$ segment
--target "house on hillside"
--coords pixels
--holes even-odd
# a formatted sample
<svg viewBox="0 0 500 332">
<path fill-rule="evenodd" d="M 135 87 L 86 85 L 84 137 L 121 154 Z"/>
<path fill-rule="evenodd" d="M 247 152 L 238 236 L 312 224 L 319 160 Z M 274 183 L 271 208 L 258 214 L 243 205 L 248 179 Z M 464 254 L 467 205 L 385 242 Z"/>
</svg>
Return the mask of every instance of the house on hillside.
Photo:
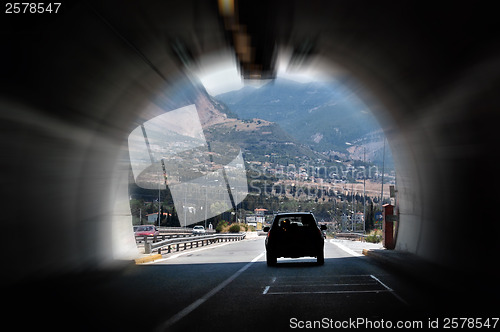
<svg viewBox="0 0 500 332">
<path fill-rule="evenodd" d="M 268 210 L 266 209 L 260 208 L 256 208 L 255 210 L 254 208 L 254 213 L 255 215 L 264 216 L 265 214 Z"/>
<path fill-rule="evenodd" d="M 248 226 L 253 226 L 258 230 L 262 228 L 262 225 L 265 221 L 265 216 L 263 215 L 251 214 L 247 214 L 245 220 L 246 224 L 250 225 Z"/>
</svg>

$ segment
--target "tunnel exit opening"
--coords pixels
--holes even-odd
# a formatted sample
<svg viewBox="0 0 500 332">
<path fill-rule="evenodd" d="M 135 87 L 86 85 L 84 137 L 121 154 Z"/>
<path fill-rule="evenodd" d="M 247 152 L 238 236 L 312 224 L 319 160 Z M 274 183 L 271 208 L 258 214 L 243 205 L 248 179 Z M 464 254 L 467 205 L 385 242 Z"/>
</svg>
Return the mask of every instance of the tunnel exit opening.
<svg viewBox="0 0 500 332">
<path fill-rule="evenodd" d="M 312 211 L 321 223 L 329 225 L 329 236 L 338 233 L 367 233 L 381 228 L 381 205 L 391 202 L 388 186 L 396 182 L 394 162 L 384 132 L 373 115 L 370 106 L 358 96 L 362 88 L 344 73 L 334 78 L 314 75 L 315 69 L 292 75 L 282 65 L 276 80 L 262 82 L 256 86 L 254 82 L 242 82 L 236 69 L 231 69 L 231 61 L 226 61 L 226 65 L 215 65 L 216 71 L 199 70 L 197 77 L 191 79 L 182 95 L 193 95 L 184 104 L 195 103 L 173 110 L 152 112 L 159 115 L 139 126 L 130 134 L 128 145 L 133 176 L 130 191 L 133 224 L 153 224 L 159 227 L 182 227 L 186 233 L 196 224 L 220 232 L 228 232 L 232 224 L 240 224 L 240 231 L 260 231 L 277 211 Z"/>
</svg>

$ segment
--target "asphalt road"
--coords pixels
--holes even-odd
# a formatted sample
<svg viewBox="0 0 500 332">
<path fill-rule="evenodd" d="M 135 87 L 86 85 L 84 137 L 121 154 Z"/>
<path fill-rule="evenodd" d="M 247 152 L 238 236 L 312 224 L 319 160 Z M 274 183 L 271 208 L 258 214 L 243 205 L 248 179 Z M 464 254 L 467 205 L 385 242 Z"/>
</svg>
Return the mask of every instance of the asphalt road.
<svg viewBox="0 0 500 332">
<path fill-rule="evenodd" d="M 376 324 L 396 324 L 400 321 L 408 323 L 421 321 L 425 328 L 436 311 L 441 309 L 440 298 L 447 298 L 444 293 L 387 271 L 367 257 L 357 256 L 343 250 L 329 241 L 325 242 L 325 265 L 317 266 L 314 258 L 294 259 L 279 259 L 277 267 L 267 267 L 265 260 L 264 236 L 239 242 L 230 242 L 192 250 L 181 254 L 175 254 L 152 264 L 132 266 L 119 275 L 104 276 L 98 280 L 92 278 L 75 281 L 62 281 L 40 287 L 32 284 L 24 296 L 17 296 L 16 315 L 31 319 L 20 319 L 21 326 L 34 328 L 51 327 L 55 330 L 90 331 L 263 331 L 273 330 L 280 331 L 317 324 L 324 328 L 346 327 L 353 328 L 352 321 Z"/>
<path fill-rule="evenodd" d="M 242 330 L 253 331 L 272 328 L 280 331 L 316 320 L 329 326 L 331 320 L 335 321 L 362 318 L 368 318 L 377 321 L 383 318 L 396 318 L 410 310 L 410 303 L 395 290 L 402 287 L 400 282 L 386 272 L 371 263 L 365 257 L 355 257 L 327 241 L 325 245 L 325 266 L 316 266 L 314 258 L 294 259 L 279 259 L 277 267 L 267 267 L 264 252 L 264 238 L 257 239 L 233 244 L 214 249 L 197 252 L 161 262 L 157 262 L 154 266 L 190 270 L 198 264 L 202 266 L 209 265 L 224 273 L 225 279 L 219 283 L 214 283 L 205 289 L 207 292 L 196 299 L 160 324 L 160 329 L 185 331 L 192 330 L 204 330 L 204 326 L 214 330 Z M 408 298 L 414 301 L 414 294 L 409 294 Z M 402 293 L 409 293 L 403 286 Z"/>
</svg>

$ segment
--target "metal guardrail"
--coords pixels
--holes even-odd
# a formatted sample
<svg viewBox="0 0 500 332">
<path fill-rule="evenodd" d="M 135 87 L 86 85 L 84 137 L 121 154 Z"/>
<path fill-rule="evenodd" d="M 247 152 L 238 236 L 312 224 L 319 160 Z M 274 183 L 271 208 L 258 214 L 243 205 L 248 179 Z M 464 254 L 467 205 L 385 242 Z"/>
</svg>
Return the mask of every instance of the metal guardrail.
<svg viewBox="0 0 500 332">
<path fill-rule="evenodd" d="M 161 226 L 157 227 L 161 234 L 162 233 L 192 233 L 193 229 L 192 227 L 168 227 Z M 211 229 L 207 228 L 206 231 L 207 232 L 215 232 L 215 229 Z"/>
<path fill-rule="evenodd" d="M 201 246 L 207 245 L 218 242 L 237 241 L 242 240 L 246 237 L 246 233 L 238 233 L 236 234 L 227 233 L 223 234 L 206 235 L 198 236 L 193 236 L 186 238 L 174 238 L 154 243 L 145 243 L 145 254 L 150 254 L 157 250 L 160 255 L 165 247 L 167 253 L 171 253 L 174 248 L 176 252 L 180 250 L 182 244 L 183 250 L 187 249 L 189 244 L 189 248 L 193 248 L 195 243 L 197 248 L 201 242 Z"/>
<path fill-rule="evenodd" d="M 361 233 L 355 233 L 351 232 L 353 233 L 336 233 L 334 236 L 334 238 L 345 239 L 356 240 L 360 240 L 365 239 L 363 238 L 367 236 L 366 235 Z"/>
<path fill-rule="evenodd" d="M 204 234 L 192 234 L 192 232 L 186 233 L 171 233 L 173 234 L 164 233 L 160 232 L 160 234 L 156 236 L 135 236 L 136 240 L 136 243 L 145 242 L 145 243 L 150 242 L 156 243 L 157 242 L 173 238 L 183 238 L 197 236 L 203 236 L 209 234 L 215 233 L 215 231 L 209 232 L 211 231 L 208 231 Z"/>
</svg>

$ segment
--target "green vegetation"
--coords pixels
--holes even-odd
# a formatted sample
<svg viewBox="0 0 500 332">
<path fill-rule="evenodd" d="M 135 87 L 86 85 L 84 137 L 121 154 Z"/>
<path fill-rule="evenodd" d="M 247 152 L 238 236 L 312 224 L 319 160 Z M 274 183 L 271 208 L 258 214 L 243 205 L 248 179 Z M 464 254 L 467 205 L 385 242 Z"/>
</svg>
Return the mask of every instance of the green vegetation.
<svg viewBox="0 0 500 332">
<path fill-rule="evenodd" d="M 130 202 L 132 218 L 132 224 L 136 225 L 149 224 L 147 214 L 158 214 L 158 203 L 153 201 L 154 202 L 147 202 L 142 199 L 131 199 Z M 174 205 L 171 201 L 170 205 L 167 201 L 163 201 L 160 210 L 161 217 L 160 224 L 161 226 L 170 227 L 179 227 L 180 225 L 177 213 Z M 155 221 L 158 219 L 155 217 Z"/>
<path fill-rule="evenodd" d="M 246 232 L 247 231 L 255 231 L 254 227 L 248 225 L 244 223 L 234 223 L 230 224 L 226 221 L 222 221 L 217 224 L 216 231 L 218 233 L 238 233 L 242 231 Z"/>
<path fill-rule="evenodd" d="M 241 228 L 239 224 L 234 224 L 229 227 L 229 233 L 239 233 Z"/>
<path fill-rule="evenodd" d="M 375 229 L 371 231 L 368 236 L 365 237 L 365 241 L 367 242 L 374 243 L 378 243 L 382 241 L 382 231 L 379 229 Z"/>
<path fill-rule="evenodd" d="M 228 222 L 226 221 L 220 221 L 217 225 L 215 229 L 217 233 L 226 233 L 227 231 L 228 226 Z"/>
</svg>

